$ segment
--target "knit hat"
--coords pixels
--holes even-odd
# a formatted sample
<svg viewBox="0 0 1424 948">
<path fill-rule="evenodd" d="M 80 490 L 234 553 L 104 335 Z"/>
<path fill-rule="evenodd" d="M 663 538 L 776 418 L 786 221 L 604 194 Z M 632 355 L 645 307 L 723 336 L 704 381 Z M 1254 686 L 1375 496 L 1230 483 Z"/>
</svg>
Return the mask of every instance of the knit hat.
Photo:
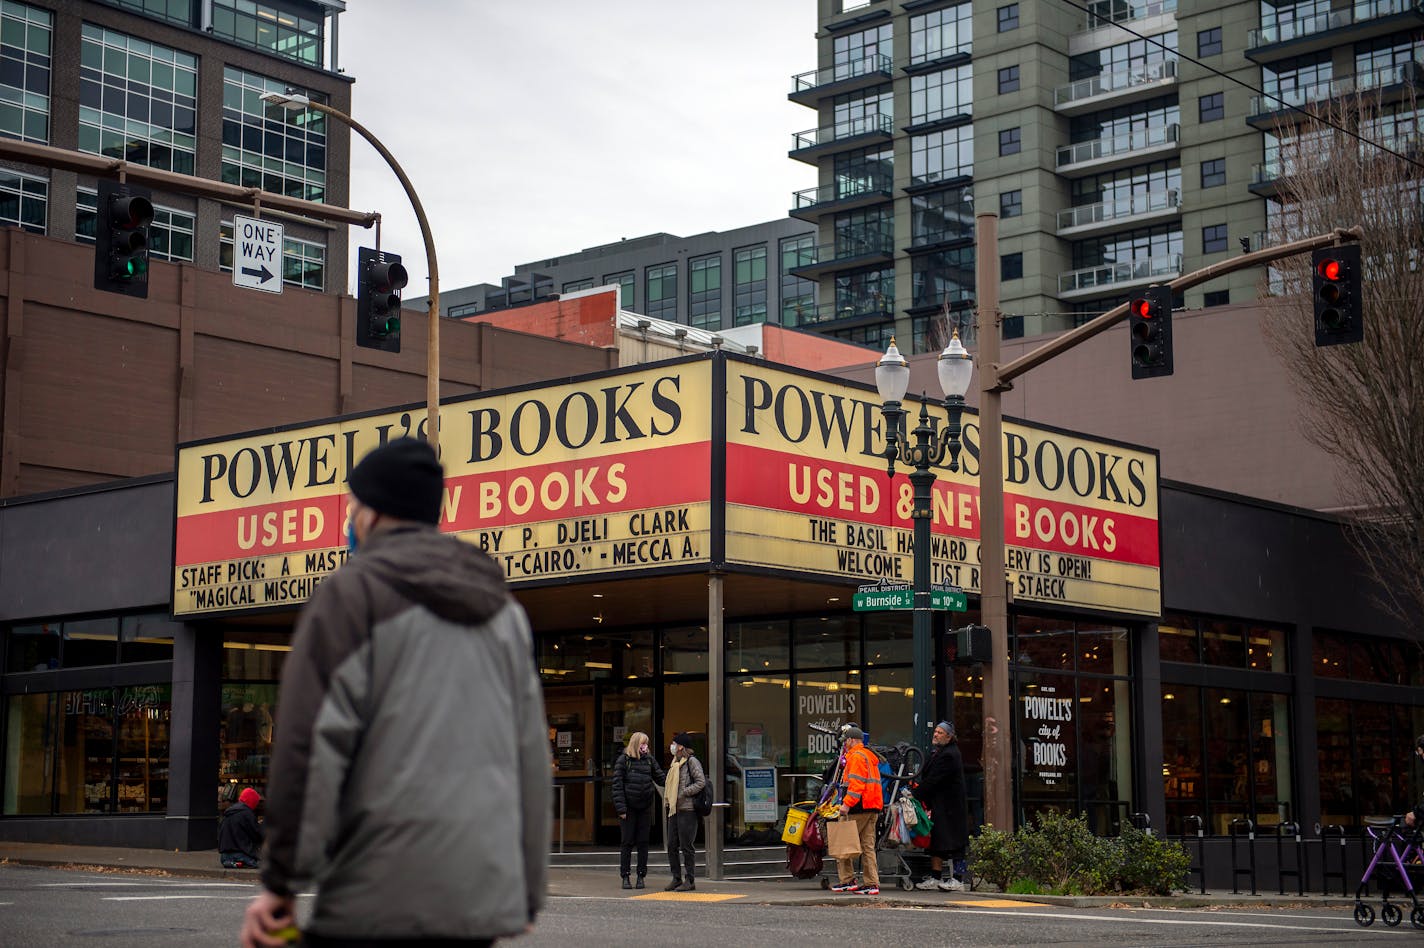
<svg viewBox="0 0 1424 948">
<path fill-rule="evenodd" d="M 692 739 L 686 732 L 678 732 L 672 737 L 672 742 L 682 747 L 691 749 Z"/>
<path fill-rule="evenodd" d="M 849 740 L 851 739 L 864 741 L 864 733 L 862 729 L 854 725 L 846 725 L 841 730 L 841 735 L 843 739 Z"/>
<path fill-rule="evenodd" d="M 434 451 L 426 442 L 411 438 L 401 438 L 371 450 L 355 467 L 348 478 L 348 487 L 359 502 L 380 514 L 400 519 L 434 525 L 439 522 L 443 490 L 443 471 Z"/>
<path fill-rule="evenodd" d="M 956 734 L 956 730 L 954 725 L 951 721 L 943 720 L 934 725 L 936 729 L 943 729 L 950 737 L 954 737 Z"/>
<path fill-rule="evenodd" d="M 239 795 L 239 801 L 251 809 L 255 809 L 262 801 L 262 797 L 258 791 L 250 786 L 242 790 Z"/>
</svg>

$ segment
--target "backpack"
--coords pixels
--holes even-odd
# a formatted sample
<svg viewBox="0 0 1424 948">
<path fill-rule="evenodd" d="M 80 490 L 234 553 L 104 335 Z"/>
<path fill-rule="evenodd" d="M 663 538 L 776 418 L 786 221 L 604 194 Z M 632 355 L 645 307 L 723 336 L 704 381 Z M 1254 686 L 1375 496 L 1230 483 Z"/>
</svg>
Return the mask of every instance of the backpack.
<svg viewBox="0 0 1424 948">
<path fill-rule="evenodd" d="M 704 775 L 704 785 L 693 801 L 693 809 L 697 816 L 702 817 L 708 816 L 712 811 L 712 798 L 710 786 L 710 780 L 707 780 Z"/>
</svg>

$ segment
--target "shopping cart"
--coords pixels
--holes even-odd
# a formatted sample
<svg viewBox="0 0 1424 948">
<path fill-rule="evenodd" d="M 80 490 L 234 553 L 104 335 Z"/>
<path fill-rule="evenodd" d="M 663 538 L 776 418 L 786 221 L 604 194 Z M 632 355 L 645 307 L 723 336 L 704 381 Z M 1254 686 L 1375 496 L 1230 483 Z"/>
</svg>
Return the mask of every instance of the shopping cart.
<svg viewBox="0 0 1424 948">
<path fill-rule="evenodd" d="M 1362 927 L 1369 927 L 1377 917 L 1373 907 L 1364 901 L 1369 883 L 1374 880 L 1380 887 L 1382 905 L 1379 915 L 1387 927 L 1399 926 L 1404 915 L 1400 904 L 1390 901 L 1391 888 L 1401 888 L 1409 897 L 1411 908 L 1409 917 L 1413 928 L 1424 929 L 1424 906 L 1420 902 L 1418 894 L 1424 871 L 1421 827 L 1405 827 L 1400 817 L 1389 820 L 1366 820 L 1366 833 L 1373 843 L 1373 857 L 1364 872 L 1357 888 L 1353 919 Z"/>
</svg>

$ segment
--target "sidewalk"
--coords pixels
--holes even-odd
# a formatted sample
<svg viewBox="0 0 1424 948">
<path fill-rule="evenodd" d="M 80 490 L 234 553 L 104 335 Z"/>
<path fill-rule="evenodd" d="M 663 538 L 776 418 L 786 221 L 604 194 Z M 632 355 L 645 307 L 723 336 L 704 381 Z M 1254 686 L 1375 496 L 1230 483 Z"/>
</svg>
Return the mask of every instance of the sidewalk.
<svg viewBox="0 0 1424 948">
<path fill-rule="evenodd" d="M 557 867 L 549 870 L 550 895 L 555 898 L 640 898 L 652 900 L 725 901 L 770 905 L 818 905 L 863 899 L 822 890 L 817 880 L 745 881 L 717 882 L 698 878 L 695 893 L 665 893 L 666 871 L 649 875 L 647 890 L 622 890 L 616 870 Z M 1172 897 L 1078 897 L 1003 895 L 993 892 L 906 891 L 887 885 L 876 900 L 880 904 L 923 907 L 1045 905 L 1072 907 L 1192 908 L 1243 905 L 1262 908 L 1304 905 L 1315 908 L 1349 908 L 1355 904 L 1351 897 L 1263 893 L 1256 896 L 1217 891 L 1202 895 L 1194 891 Z M 211 878 L 258 883 L 257 871 L 221 868 L 215 850 L 193 852 L 0 841 L 0 862 L 22 865 L 143 873 L 194 878 Z"/>
</svg>

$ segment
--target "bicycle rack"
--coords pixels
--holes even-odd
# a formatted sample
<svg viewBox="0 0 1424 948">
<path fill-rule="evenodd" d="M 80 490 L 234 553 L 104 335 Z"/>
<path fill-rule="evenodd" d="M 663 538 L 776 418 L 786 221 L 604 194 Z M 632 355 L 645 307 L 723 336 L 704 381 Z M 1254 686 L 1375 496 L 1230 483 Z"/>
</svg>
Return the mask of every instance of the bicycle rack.
<svg viewBox="0 0 1424 948">
<path fill-rule="evenodd" d="M 1348 885 L 1346 871 L 1346 831 L 1342 824 L 1330 824 L 1321 828 L 1322 895 L 1330 895 L 1330 879 L 1340 879 L 1342 897 L 1348 897 Z M 1339 837 L 1339 871 L 1329 870 L 1329 841 L 1332 834 Z"/>
<path fill-rule="evenodd" d="M 1251 878 L 1251 895 L 1257 895 L 1256 866 L 1254 843 L 1255 839 L 1254 824 L 1249 818 L 1234 818 L 1230 824 L 1233 894 L 1239 894 L 1239 876 L 1247 875 Z M 1249 868 L 1238 868 L 1238 841 L 1242 835 L 1238 830 L 1242 828 L 1245 832 L 1249 862 Z"/>
<path fill-rule="evenodd" d="M 1295 822 L 1286 822 L 1277 825 L 1276 850 L 1279 894 L 1285 895 L 1285 881 L 1288 876 L 1294 877 L 1298 884 L 1298 894 L 1304 896 L 1304 853 L 1299 825 Z M 1287 836 L 1292 836 L 1295 844 L 1295 869 L 1285 869 L 1283 858 L 1283 843 Z"/>
<path fill-rule="evenodd" d="M 1149 836 L 1154 835 L 1151 826 L 1151 819 L 1150 814 L 1143 812 L 1130 814 L 1130 821 L 1133 826 Z"/>
<path fill-rule="evenodd" d="M 1200 891 L 1204 896 L 1206 889 L 1204 867 L 1204 822 L 1201 816 L 1190 815 L 1182 818 L 1183 829 L 1181 839 L 1183 847 L 1187 848 L 1186 826 L 1189 821 L 1196 824 L 1197 854 L 1196 864 L 1188 867 L 1188 879 L 1192 873 L 1197 873 L 1200 881 Z"/>
</svg>

